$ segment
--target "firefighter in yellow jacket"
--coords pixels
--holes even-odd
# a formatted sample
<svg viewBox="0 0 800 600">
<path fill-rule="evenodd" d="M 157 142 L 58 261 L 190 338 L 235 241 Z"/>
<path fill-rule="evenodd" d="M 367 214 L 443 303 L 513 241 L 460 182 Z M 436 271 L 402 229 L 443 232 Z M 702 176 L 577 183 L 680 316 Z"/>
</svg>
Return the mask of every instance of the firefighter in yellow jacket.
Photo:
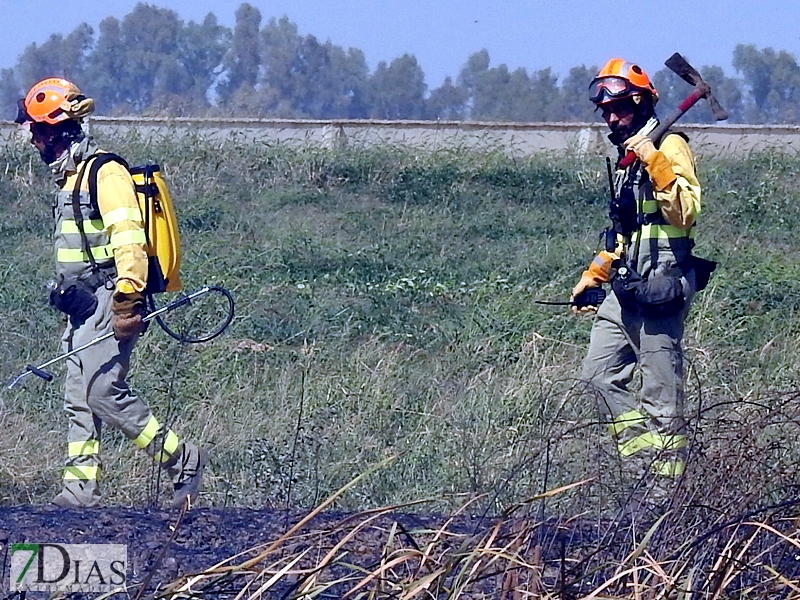
<svg viewBox="0 0 800 600">
<path fill-rule="evenodd" d="M 132 392 L 127 382 L 131 351 L 144 329 L 145 301 L 143 296 L 147 278 L 146 240 L 133 182 L 128 171 L 116 161 L 103 164 L 97 174 L 97 211 L 90 203 L 88 166 L 101 151 L 82 130 L 82 119 L 93 112 L 94 102 L 67 80 L 52 77 L 35 84 L 18 106 L 17 123 L 29 125 L 34 146 L 51 169 L 60 188 L 53 203 L 55 248 L 57 275 L 50 301 L 69 318 L 62 340 L 65 353 L 113 330 L 114 336 L 68 358 L 64 405 L 69 417 L 68 443 L 62 490 L 51 502 L 62 507 L 90 507 L 99 505 L 100 434 L 103 422 L 118 429 L 162 465 L 173 479 L 175 507 L 198 497 L 207 452 L 181 439 L 156 419 L 147 405 Z"/>
<path fill-rule="evenodd" d="M 662 505 L 685 468 L 687 441 L 684 407 L 682 339 L 685 319 L 697 287 L 692 252 L 697 219 L 701 209 L 701 193 L 692 152 L 684 136 L 670 132 L 657 141 L 645 136 L 659 124 L 654 109 L 659 95 L 644 71 L 638 65 L 614 58 L 604 66 L 590 85 L 590 96 L 612 132 L 608 138 L 618 147 L 620 159 L 628 152 L 634 152 L 637 160 L 626 168 L 617 168 L 615 179 L 614 229 L 607 239 L 606 247 L 584 272 L 572 293 L 573 300 L 587 289 L 611 282 L 612 291 L 597 310 L 582 376 L 599 405 L 627 473 L 639 480 L 640 497 L 650 505 Z M 637 364 L 642 375 L 638 398 L 629 388 Z"/>
</svg>

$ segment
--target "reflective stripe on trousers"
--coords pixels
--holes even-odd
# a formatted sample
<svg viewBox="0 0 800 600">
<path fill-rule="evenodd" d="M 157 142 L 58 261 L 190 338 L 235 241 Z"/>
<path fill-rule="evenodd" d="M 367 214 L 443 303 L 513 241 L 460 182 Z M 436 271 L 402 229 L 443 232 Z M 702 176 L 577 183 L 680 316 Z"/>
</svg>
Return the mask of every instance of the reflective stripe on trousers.
<svg viewBox="0 0 800 600">
<path fill-rule="evenodd" d="M 683 417 L 683 375 L 681 342 L 683 331 L 683 313 L 668 318 L 644 320 L 640 315 L 623 315 L 617 297 L 611 292 L 600 308 L 592 329 L 590 345 L 583 367 L 582 378 L 587 384 L 587 393 L 594 398 L 615 442 L 620 458 L 634 469 L 640 469 L 643 462 L 650 465 L 650 470 L 656 475 L 675 476 L 683 474 L 686 449 L 688 445 Z M 639 399 L 629 388 L 637 366 L 641 370 L 642 384 Z"/>
<path fill-rule="evenodd" d="M 67 374 L 65 384 L 65 409 L 69 417 L 67 457 L 64 473 L 64 486 L 77 502 L 88 506 L 96 504 L 99 500 L 97 481 L 100 468 L 99 441 L 103 422 L 113 426 L 167 467 L 179 465 L 184 446 L 172 430 L 164 431 L 146 404 L 132 392 L 126 380 L 131 356 L 135 341 L 121 342 L 111 337 L 67 359 Z M 98 299 L 96 312 L 77 328 L 69 324 L 62 337 L 63 351 L 68 351 L 110 331 L 113 315 L 111 311 L 112 291 L 101 287 L 95 293 Z"/>
<path fill-rule="evenodd" d="M 180 441 L 177 435 L 170 428 L 165 432 L 161 432 L 161 426 L 155 417 L 151 416 L 146 426 L 141 432 L 133 441 L 139 449 L 147 449 L 149 454 L 157 461 L 163 463 L 168 462 L 176 453 L 179 449 Z M 148 448 L 153 442 L 160 448 Z"/>
</svg>

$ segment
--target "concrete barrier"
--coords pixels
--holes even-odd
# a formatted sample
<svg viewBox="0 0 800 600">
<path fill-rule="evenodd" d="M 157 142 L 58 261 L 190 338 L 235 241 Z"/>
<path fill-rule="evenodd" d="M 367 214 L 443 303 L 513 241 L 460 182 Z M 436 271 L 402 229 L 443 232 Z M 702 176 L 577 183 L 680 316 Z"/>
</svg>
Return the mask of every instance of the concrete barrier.
<svg viewBox="0 0 800 600">
<path fill-rule="evenodd" d="M 195 135 L 218 140 L 236 137 L 244 141 L 254 140 L 314 143 L 329 147 L 339 147 L 347 144 L 366 145 L 389 143 L 436 148 L 466 147 L 471 148 L 504 148 L 513 153 L 524 155 L 549 151 L 608 152 L 612 150 L 606 138 L 607 128 L 603 123 L 527 123 L 452 121 L 311 120 L 216 118 L 98 117 L 94 117 L 86 123 L 90 132 L 106 135 L 122 135 L 135 131 L 144 137 L 167 135 Z M 698 155 L 736 155 L 776 147 L 791 151 L 800 150 L 800 126 L 785 126 L 680 124 L 675 128 L 688 134 Z M 26 130 L 8 122 L 0 122 L 0 143 L 27 141 L 29 136 Z"/>
</svg>

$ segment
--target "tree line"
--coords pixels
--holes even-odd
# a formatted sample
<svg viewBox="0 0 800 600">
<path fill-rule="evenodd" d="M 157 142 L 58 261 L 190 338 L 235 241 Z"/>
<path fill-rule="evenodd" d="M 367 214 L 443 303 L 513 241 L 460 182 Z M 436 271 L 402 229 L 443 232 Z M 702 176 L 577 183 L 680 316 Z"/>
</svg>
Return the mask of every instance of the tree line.
<svg viewBox="0 0 800 600">
<path fill-rule="evenodd" d="M 592 121 L 598 118 L 586 94 L 598 66 L 575 66 L 561 79 L 549 68 L 531 71 L 492 65 L 488 51 L 481 50 L 469 56 L 456 78 L 447 77 L 441 86 L 429 90 L 422 67 L 411 53 L 380 64 L 370 73 L 363 51 L 300 34 L 297 26 L 286 17 L 265 21 L 257 8 L 244 2 L 236 9 L 234 28 L 223 27 L 212 12 L 200 23 L 183 21 L 175 11 L 140 2 L 124 18 L 106 17 L 96 31 L 84 22 L 67 35 L 53 34 L 44 43 L 28 45 L 13 68 L 0 70 L 0 105 L 4 118 L 13 118 L 15 102 L 36 80 L 59 75 L 77 82 L 85 93 L 95 98 L 99 115 L 226 116 L 296 118 L 348 118 L 521 121 Z M 732 63 L 737 75 L 731 78 L 718 66 L 702 66 L 701 73 L 729 114 L 731 123 L 800 123 L 800 67 L 791 53 L 740 44 L 734 50 Z M 649 74 L 660 94 L 659 112 L 666 115 L 691 91 L 690 86 L 665 67 Z M 702 102 L 688 112 L 686 121 L 711 122 L 712 116 Z"/>
</svg>

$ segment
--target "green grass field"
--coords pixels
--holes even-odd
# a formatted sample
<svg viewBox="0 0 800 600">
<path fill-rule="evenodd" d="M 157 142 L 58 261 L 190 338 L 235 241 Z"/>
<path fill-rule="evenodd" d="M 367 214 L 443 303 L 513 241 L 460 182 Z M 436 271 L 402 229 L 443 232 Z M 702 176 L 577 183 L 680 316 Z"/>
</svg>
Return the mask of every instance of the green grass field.
<svg viewBox="0 0 800 600">
<path fill-rule="evenodd" d="M 479 495 L 475 508 L 493 513 L 544 490 L 587 478 L 595 481 L 550 501 L 547 514 L 602 510 L 611 505 L 620 475 L 592 405 L 578 393 L 577 377 L 592 320 L 573 317 L 566 309 L 533 304 L 535 299 L 564 300 L 596 250 L 606 211 L 605 165 L 602 156 L 509 156 L 498 148 L 425 151 L 402 147 L 323 149 L 306 146 L 202 139 L 144 140 L 134 137 L 100 141 L 135 164 L 155 160 L 163 166 L 181 222 L 186 288 L 217 282 L 235 294 L 238 315 L 226 334 L 207 345 L 182 347 L 153 326 L 136 350 L 131 384 L 181 434 L 208 447 L 213 455 L 202 503 L 215 506 L 312 507 L 368 467 L 395 453 L 401 457 L 340 498 L 339 508 L 351 510 L 432 497 L 423 510 L 448 511 Z M 704 187 L 697 253 L 721 262 L 708 289 L 697 297 L 685 340 L 688 406 L 695 443 L 686 496 L 723 515 L 788 498 L 796 484 L 800 313 L 800 253 L 795 238 L 800 221 L 799 157 L 766 152 L 736 159 L 700 159 L 699 172 Z M 0 372 L 5 379 L 60 352 L 60 316 L 47 305 L 44 284 L 52 275 L 50 199 L 54 186 L 36 154 L 26 147 L 3 148 L 0 172 L 0 315 L 4 340 L 0 347 Z M 28 377 L 25 386 L 1 393 L 0 502 L 45 504 L 59 489 L 67 426 L 58 378 L 51 385 Z M 103 437 L 105 499 L 109 504 L 137 505 L 149 499 L 150 460 L 109 427 Z"/>
</svg>

